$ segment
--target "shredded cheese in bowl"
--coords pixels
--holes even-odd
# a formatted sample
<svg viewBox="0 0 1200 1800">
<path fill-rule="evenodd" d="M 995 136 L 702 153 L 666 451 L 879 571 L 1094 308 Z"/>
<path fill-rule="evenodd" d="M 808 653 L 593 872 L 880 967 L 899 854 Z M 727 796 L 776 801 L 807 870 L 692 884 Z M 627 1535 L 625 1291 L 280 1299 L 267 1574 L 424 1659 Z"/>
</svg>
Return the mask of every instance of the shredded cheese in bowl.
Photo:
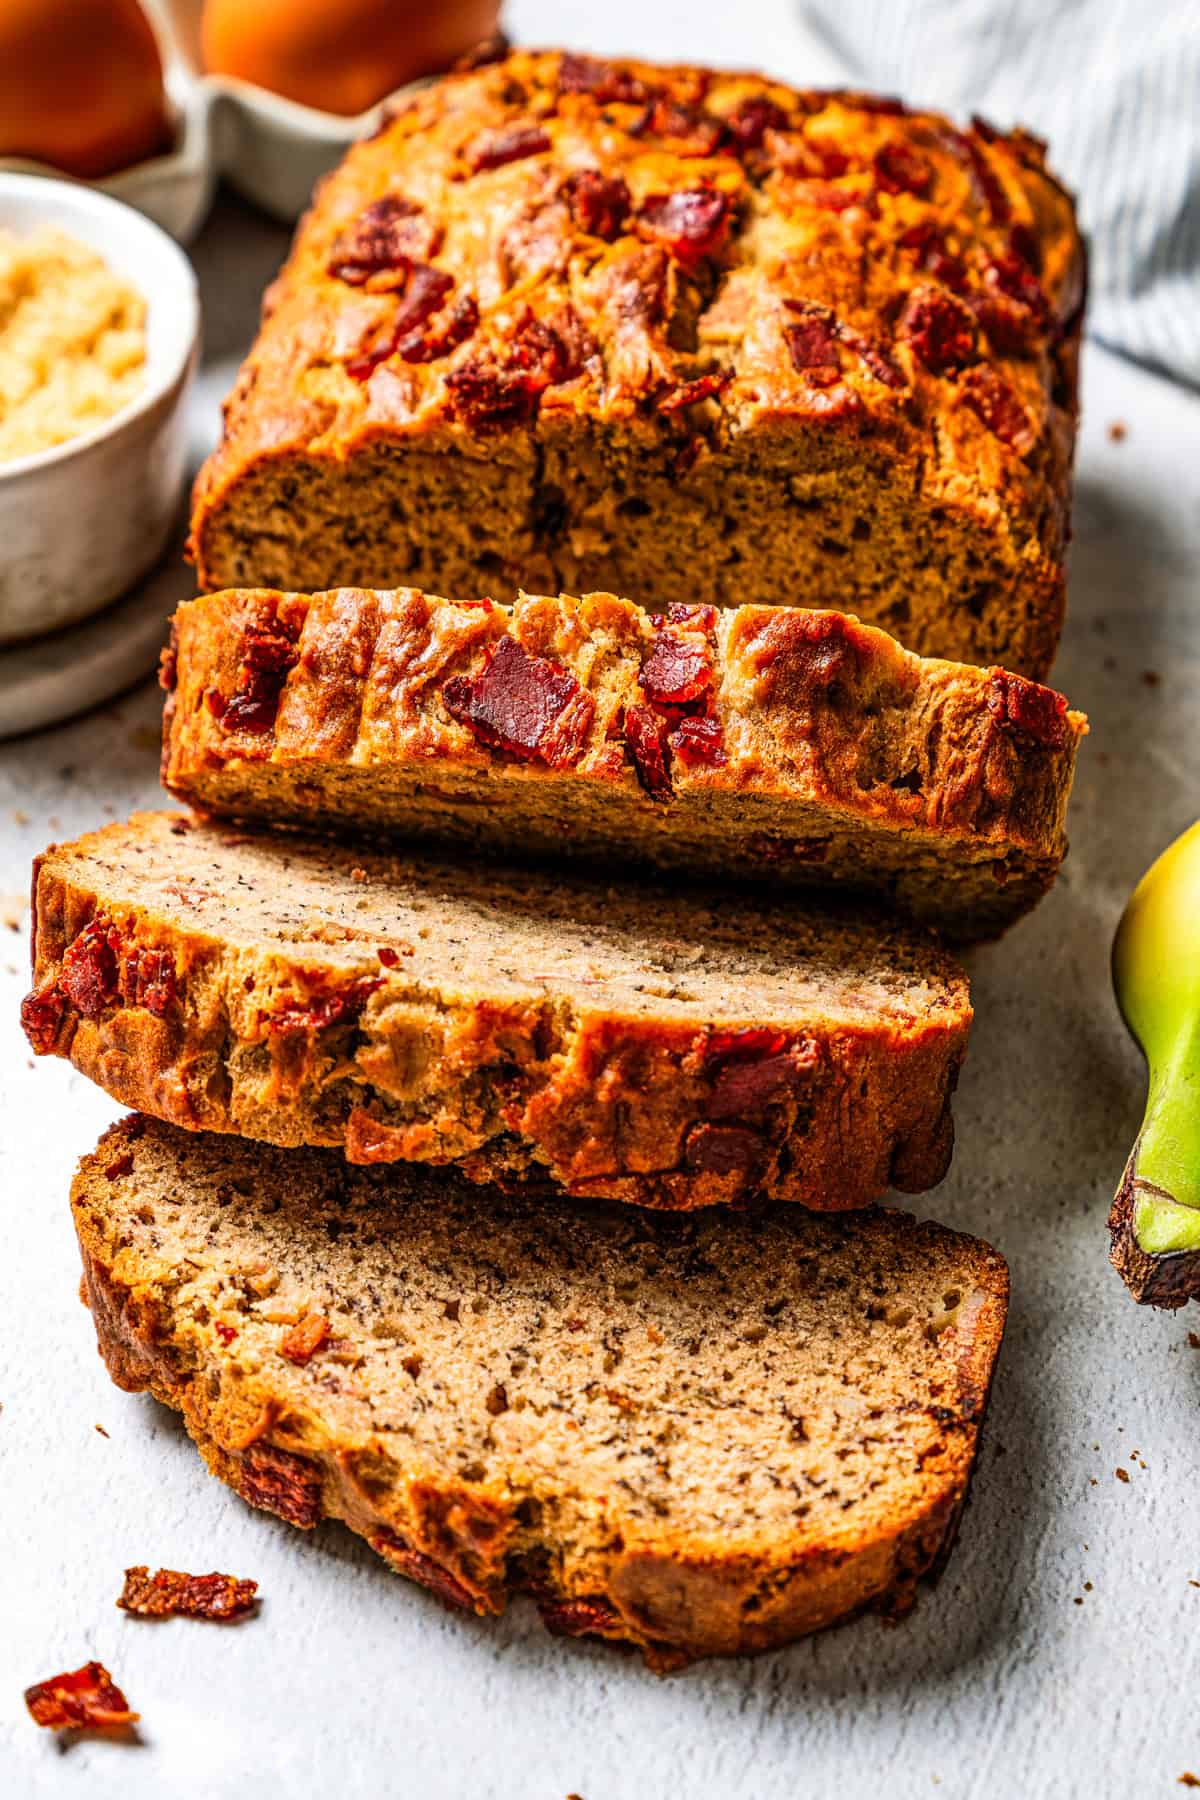
<svg viewBox="0 0 1200 1800">
<path fill-rule="evenodd" d="M 94 428 L 125 408 L 142 390 L 146 373 L 146 302 L 139 292 L 113 272 L 98 253 L 59 230 L 46 225 L 23 237 L 0 228 L 0 464 L 54 447 Z"/>
</svg>

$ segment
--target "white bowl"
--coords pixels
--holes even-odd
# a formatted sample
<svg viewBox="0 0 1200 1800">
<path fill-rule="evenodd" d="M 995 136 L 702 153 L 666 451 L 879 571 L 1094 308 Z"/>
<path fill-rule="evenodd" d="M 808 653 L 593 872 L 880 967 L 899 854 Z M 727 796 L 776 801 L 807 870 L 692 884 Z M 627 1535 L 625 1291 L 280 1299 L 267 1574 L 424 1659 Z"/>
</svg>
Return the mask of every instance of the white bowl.
<svg viewBox="0 0 1200 1800">
<path fill-rule="evenodd" d="M 78 621 L 120 596 L 154 566 L 180 510 L 188 439 L 184 406 L 195 368 L 199 331 L 199 303 L 193 268 L 174 242 L 140 212 L 81 184 L 0 172 L 0 226 L 24 234 L 44 223 L 55 226 L 98 251 L 113 270 L 142 292 L 147 304 L 147 366 L 144 384 L 136 399 L 106 422 L 58 447 L 0 464 L 0 644 L 26 638 Z"/>
</svg>

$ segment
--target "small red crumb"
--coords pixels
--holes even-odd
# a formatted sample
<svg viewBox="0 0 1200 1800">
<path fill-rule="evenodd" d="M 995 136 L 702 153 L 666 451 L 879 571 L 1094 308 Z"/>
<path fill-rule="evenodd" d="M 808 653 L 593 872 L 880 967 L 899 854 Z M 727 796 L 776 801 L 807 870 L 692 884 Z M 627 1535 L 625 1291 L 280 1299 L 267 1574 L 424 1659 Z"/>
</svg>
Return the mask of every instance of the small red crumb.
<svg viewBox="0 0 1200 1800">
<path fill-rule="evenodd" d="M 1131 1478 L 1126 1470 L 1122 1467 L 1118 1467 L 1115 1471 L 1116 1479 L 1128 1484 Z"/>
<path fill-rule="evenodd" d="M 124 1586 L 116 1605 L 122 1610 L 140 1617 L 163 1618 L 179 1616 L 227 1622 L 246 1617 L 256 1608 L 257 1583 L 217 1572 L 196 1576 L 180 1571 L 160 1569 L 152 1575 L 146 1565 L 126 1569 Z"/>
<path fill-rule="evenodd" d="M 398 953 L 390 947 L 379 947 L 377 951 L 378 959 L 383 966 L 389 968 L 396 966 L 399 960 Z"/>
<path fill-rule="evenodd" d="M 47 1729 L 60 1730 L 69 1728 L 103 1730 L 126 1728 L 134 1724 L 141 1715 L 130 1710 L 126 1698 L 101 1662 L 92 1661 L 77 1670 L 55 1676 L 26 1690 L 23 1698 L 35 1723 Z"/>
<path fill-rule="evenodd" d="M 1114 443 L 1123 442 L 1127 435 L 1127 426 L 1122 420 L 1113 420 L 1108 427 L 1108 438 Z"/>
<path fill-rule="evenodd" d="M 234 1341 L 238 1335 L 237 1330 L 224 1322 L 218 1321 L 213 1329 L 223 1344 L 227 1345 Z"/>
</svg>

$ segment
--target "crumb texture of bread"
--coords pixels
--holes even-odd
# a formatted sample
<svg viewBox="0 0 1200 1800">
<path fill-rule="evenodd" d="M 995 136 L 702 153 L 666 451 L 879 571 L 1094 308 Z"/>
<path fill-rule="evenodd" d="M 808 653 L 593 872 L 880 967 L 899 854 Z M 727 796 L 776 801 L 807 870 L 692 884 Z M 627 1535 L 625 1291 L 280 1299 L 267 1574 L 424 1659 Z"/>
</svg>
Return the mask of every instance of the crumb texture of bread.
<svg viewBox="0 0 1200 1800">
<path fill-rule="evenodd" d="M 942 1178 L 953 1146 L 950 1103 L 972 1016 L 964 973 L 927 933 L 860 909 L 762 904 L 732 892 L 595 883 L 497 867 L 378 855 L 280 834 L 247 835 L 162 812 L 115 824 L 40 857 L 35 878 L 35 971 L 22 1019 L 34 1049 L 61 1054 L 121 1102 L 180 1125 L 284 1144 L 339 1145 L 353 1162 L 456 1162 L 477 1179 L 538 1176 L 573 1193 L 683 1209 L 765 1194 L 823 1209 L 863 1206 L 891 1185 L 917 1192 Z"/>
<path fill-rule="evenodd" d="M 248 1500 L 304 1528 L 337 1518 L 367 1539 L 392 1567 L 469 1613 L 498 1614 L 512 1593 L 530 1593 L 552 1630 L 634 1643 L 659 1671 L 707 1656 L 766 1649 L 871 1608 L 902 1614 L 950 1548 L 963 1504 L 1005 1320 L 1009 1278 L 1002 1258 L 981 1242 L 886 1210 L 840 1220 L 786 1208 L 665 1217 L 599 1203 L 575 1207 L 521 1191 L 487 1192 L 442 1169 L 353 1170 L 332 1152 L 276 1150 L 179 1130 L 135 1115 L 114 1126 L 80 1166 L 71 1197 L 99 1346 L 116 1383 L 178 1408 L 211 1470 Z M 298 1327 L 317 1348 L 297 1358 Z"/>
<path fill-rule="evenodd" d="M 871 892 L 958 941 L 995 936 L 1046 892 L 1066 851 L 1065 817 L 1077 749 L 1087 723 L 1059 694 L 1003 671 L 912 656 L 886 634 L 835 611 L 762 608 L 678 608 L 656 616 L 612 595 L 522 596 L 514 606 L 462 604 L 417 592 L 342 589 L 309 597 L 258 590 L 218 593 L 180 607 L 167 654 L 163 778 L 167 789 L 211 815 L 276 825 L 433 838 L 480 857 L 498 852 L 577 861 L 609 872 L 627 862 L 685 878 L 750 878 L 775 886 L 829 886 Z"/>
<path fill-rule="evenodd" d="M 802 604 L 851 611 L 921 652 L 1043 677 L 1053 659 L 1062 619 L 1086 261 L 1071 198 L 1049 172 L 1038 140 L 848 92 L 800 92 L 758 76 L 520 51 L 499 64 L 446 78 L 412 97 L 325 182 L 265 303 L 262 329 L 226 404 L 224 437 L 195 488 L 191 545 L 202 587 L 412 586 L 510 602 L 519 589 L 619 592 L 659 611 L 671 604 Z"/>
</svg>

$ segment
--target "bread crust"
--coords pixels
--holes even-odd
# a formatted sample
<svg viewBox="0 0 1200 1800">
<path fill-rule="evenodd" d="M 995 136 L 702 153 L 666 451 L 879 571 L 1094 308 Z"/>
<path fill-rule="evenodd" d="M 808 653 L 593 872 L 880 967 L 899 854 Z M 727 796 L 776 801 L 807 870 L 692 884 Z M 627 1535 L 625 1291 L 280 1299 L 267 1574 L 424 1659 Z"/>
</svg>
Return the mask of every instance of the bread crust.
<svg viewBox="0 0 1200 1800">
<path fill-rule="evenodd" d="M 866 1256 L 908 1239 L 942 1255 L 949 1241 L 962 1294 L 955 1322 L 938 1340 L 941 1375 L 912 1398 L 909 1411 L 928 1412 L 928 1443 L 920 1455 L 920 1493 L 839 1529 L 738 1532 L 736 1544 L 664 1520 L 652 1525 L 624 1516 L 619 1498 L 587 1515 L 593 1522 L 579 1539 L 556 1535 L 554 1500 L 516 1469 L 481 1469 L 463 1483 L 403 1452 L 403 1438 L 349 1429 L 317 1380 L 276 1381 L 281 1362 L 257 1349 L 242 1356 L 232 1327 L 219 1336 L 171 1263 L 146 1247 L 127 1223 L 143 1176 L 144 1145 L 168 1141 L 172 1130 L 135 1117 L 110 1128 L 75 1176 L 72 1204 L 99 1348 L 116 1383 L 128 1391 L 146 1390 L 180 1412 L 211 1471 L 251 1502 L 303 1528 L 336 1518 L 364 1537 L 398 1571 L 420 1581 L 450 1605 L 482 1615 L 499 1614 L 514 1593 L 532 1593 L 550 1629 L 634 1644 L 659 1674 L 698 1658 L 769 1649 L 872 1609 L 899 1617 L 913 1606 L 920 1577 L 938 1572 L 957 1531 L 1003 1332 L 1008 1292 L 1007 1266 L 988 1246 L 898 1214 L 866 1214 L 852 1225 Z M 265 1151 L 253 1177 L 260 1204 L 276 1205 L 285 1156 Z M 310 1157 L 303 1153 L 284 1204 L 303 1194 Z M 646 1430 L 662 1424 L 651 1407 Z"/>
<path fill-rule="evenodd" d="M 572 857 L 607 869 L 620 859 L 696 877 L 750 875 L 773 885 L 838 885 L 875 892 L 960 941 L 995 936 L 1046 892 L 1066 851 L 1064 823 L 1076 752 L 1087 722 L 1058 695 L 1002 671 L 915 657 L 884 633 L 837 612 L 752 607 L 678 610 L 664 620 L 612 595 L 521 597 L 514 607 L 457 603 L 411 590 L 341 589 L 311 597 L 256 590 L 215 594 L 179 608 L 164 663 L 163 785 L 209 814 L 261 822 L 439 837 L 467 848 Z M 583 709 L 575 739 L 505 736 L 452 710 L 451 697 L 482 683 L 515 644 L 522 652 L 499 697 L 514 710 L 537 675 L 563 687 L 562 707 Z M 270 687 L 248 713 L 242 704 L 261 644 L 277 645 Z M 683 703 L 654 681 L 657 667 L 673 677 Z M 633 725 L 652 732 L 650 767 Z"/>
<path fill-rule="evenodd" d="M 511 600 L 520 586 L 576 592 L 605 586 L 651 603 L 759 601 L 837 606 L 889 628 L 913 649 L 1043 676 L 1061 631 L 1085 264 L 1071 198 L 1046 170 L 1043 144 L 861 94 L 799 92 L 761 77 L 519 51 L 500 64 L 440 81 L 412 99 L 325 182 L 265 303 L 262 329 L 226 405 L 224 438 L 195 485 L 191 545 L 202 587 L 410 584 Z"/>
<path fill-rule="evenodd" d="M 39 857 L 35 875 L 35 984 L 22 1013 L 34 1049 L 61 1054 L 121 1102 L 189 1129 L 240 1133 L 275 1143 L 339 1145 L 354 1162 L 453 1161 L 478 1180 L 537 1177 L 576 1193 L 677 1210 L 739 1201 L 757 1192 L 827 1210 L 863 1206 L 891 1185 L 918 1192 L 943 1176 L 952 1148 L 951 1098 L 972 1018 L 965 976 L 951 958 L 918 931 L 850 913 L 760 912 L 747 902 L 687 901 L 661 891 L 606 894 L 579 884 L 368 856 L 295 838 L 242 838 L 169 814 L 142 814 Z M 588 969 L 586 932 L 624 906 L 631 924 L 614 935 L 612 957 L 652 958 L 661 940 L 666 963 L 634 962 L 638 991 L 626 990 L 596 935 L 596 974 Z M 690 1001 L 679 980 L 701 968 L 711 932 L 723 984 L 745 970 L 746 991 Z M 506 918 L 534 919 L 535 936 L 505 945 Z M 551 975 L 505 966 L 504 958 L 536 955 L 539 945 Z M 438 932 L 467 943 L 460 962 L 442 956 Z M 815 986 L 788 989 L 807 954 Z M 297 915 L 290 890 L 322 896 Z M 483 915 L 463 911 L 463 893 L 479 894 Z M 250 912 L 224 916 L 232 899 Z"/>
</svg>

